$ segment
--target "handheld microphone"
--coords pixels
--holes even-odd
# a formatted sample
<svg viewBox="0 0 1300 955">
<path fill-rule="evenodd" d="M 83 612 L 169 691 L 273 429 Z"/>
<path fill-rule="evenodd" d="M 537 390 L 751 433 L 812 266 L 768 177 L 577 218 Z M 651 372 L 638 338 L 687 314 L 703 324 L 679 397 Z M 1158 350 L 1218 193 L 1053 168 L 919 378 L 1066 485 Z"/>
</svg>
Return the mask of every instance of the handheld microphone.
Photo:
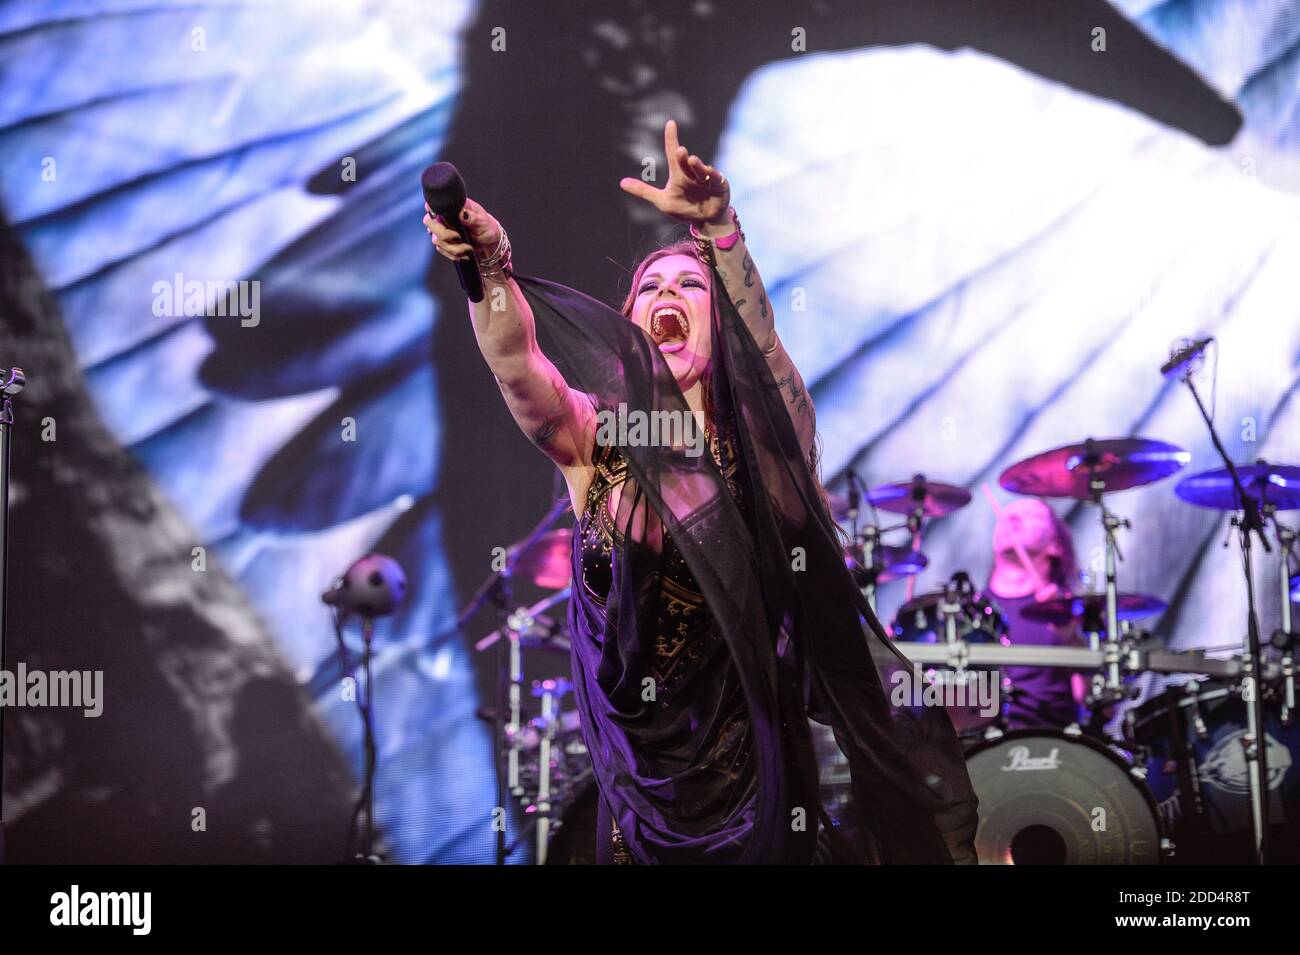
<svg viewBox="0 0 1300 955">
<path fill-rule="evenodd" d="M 421 174 L 421 184 L 425 200 L 433 214 L 439 216 L 444 224 L 456 230 L 463 241 L 470 241 L 461 217 L 467 193 L 464 182 L 453 163 L 437 162 L 427 167 Z M 482 281 L 472 254 L 469 261 L 458 261 L 453 263 L 461 287 L 471 302 L 481 302 L 484 297 Z"/>
<path fill-rule="evenodd" d="M 1197 340 L 1182 339 L 1176 346 L 1168 361 L 1160 369 L 1162 376 L 1167 379 L 1181 376 L 1190 370 L 1192 365 L 1200 359 L 1208 345 L 1215 340 L 1211 335 Z"/>
</svg>

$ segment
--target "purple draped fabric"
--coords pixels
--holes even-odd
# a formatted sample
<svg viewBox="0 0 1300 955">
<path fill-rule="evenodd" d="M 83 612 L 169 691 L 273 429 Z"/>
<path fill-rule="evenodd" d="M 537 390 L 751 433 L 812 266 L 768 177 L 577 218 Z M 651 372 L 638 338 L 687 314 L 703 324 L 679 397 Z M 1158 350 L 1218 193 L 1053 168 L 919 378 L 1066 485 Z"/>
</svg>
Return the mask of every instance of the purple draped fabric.
<svg viewBox="0 0 1300 955">
<path fill-rule="evenodd" d="M 601 795 L 603 821 L 616 820 L 635 863 L 780 863 L 809 860 L 820 813 L 807 735 L 809 718 L 831 726 L 854 777 L 852 819 L 833 833 L 839 861 L 973 862 L 976 801 L 954 731 L 942 707 L 911 707 L 912 694 L 893 694 L 891 676 L 913 670 L 893 645 L 846 570 L 834 528 L 775 381 L 715 271 L 713 277 L 713 362 L 710 377 L 716 430 L 734 444 L 734 495 L 710 454 L 691 456 L 683 446 L 619 446 L 629 472 L 614 520 L 619 531 L 609 595 L 599 602 L 582 588 L 582 552 L 574 546 L 575 580 L 569 615 L 576 700 Z M 744 778 L 716 779 L 715 792 L 700 791 L 701 774 L 691 746 L 660 747 L 664 714 L 654 715 L 643 693 L 669 553 L 684 559 L 722 636 L 748 711 L 751 749 Z M 590 394 L 597 408 L 684 415 L 690 411 L 662 356 L 646 334 L 615 310 L 575 290 L 543 279 L 514 276 L 534 313 L 540 345 L 573 388 Z M 719 701 L 699 698 L 675 702 L 670 718 L 691 719 Z M 698 693 L 722 692 L 726 682 L 721 669 Z M 672 546 L 652 545 L 666 533 Z"/>
</svg>

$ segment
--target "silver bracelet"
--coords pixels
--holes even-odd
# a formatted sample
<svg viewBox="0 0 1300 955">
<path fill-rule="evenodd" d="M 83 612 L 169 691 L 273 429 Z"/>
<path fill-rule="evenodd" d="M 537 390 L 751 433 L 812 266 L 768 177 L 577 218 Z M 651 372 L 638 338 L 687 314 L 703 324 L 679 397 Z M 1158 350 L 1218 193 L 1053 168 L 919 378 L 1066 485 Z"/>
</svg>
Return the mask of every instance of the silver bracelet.
<svg viewBox="0 0 1300 955">
<path fill-rule="evenodd" d="M 497 277 L 508 275 L 512 268 L 511 254 L 512 250 L 506 230 L 501 226 L 499 239 L 494 251 L 484 258 L 475 260 L 481 276 L 488 277 Z"/>
</svg>

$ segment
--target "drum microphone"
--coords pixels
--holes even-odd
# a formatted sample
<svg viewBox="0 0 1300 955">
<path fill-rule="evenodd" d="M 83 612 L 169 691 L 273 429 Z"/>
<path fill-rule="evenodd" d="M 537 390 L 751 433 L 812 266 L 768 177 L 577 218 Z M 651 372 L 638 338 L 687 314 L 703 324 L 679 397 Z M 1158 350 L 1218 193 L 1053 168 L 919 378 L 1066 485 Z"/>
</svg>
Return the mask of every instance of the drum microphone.
<svg viewBox="0 0 1300 955">
<path fill-rule="evenodd" d="M 355 613 L 370 619 L 391 614 L 404 599 L 407 587 L 406 577 L 400 565 L 392 558 L 379 554 L 369 554 L 356 561 L 321 597 L 324 603 L 346 614 Z"/>
<path fill-rule="evenodd" d="M 427 167 L 421 175 L 421 184 L 425 201 L 432 213 L 440 217 L 444 225 L 457 230 L 463 242 L 470 242 L 461 215 L 466 198 L 466 188 L 463 180 L 455 166 L 446 162 L 437 162 Z M 453 262 L 460 285 L 470 301 L 476 303 L 483 300 L 484 292 L 477 266 L 471 253 L 471 260 Z"/>
<path fill-rule="evenodd" d="M 1168 379 L 1181 376 L 1190 369 L 1193 364 L 1200 359 L 1208 345 L 1215 340 L 1211 335 L 1197 340 L 1181 339 L 1176 346 L 1169 359 L 1161 368 L 1161 373 L 1164 378 Z"/>
</svg>

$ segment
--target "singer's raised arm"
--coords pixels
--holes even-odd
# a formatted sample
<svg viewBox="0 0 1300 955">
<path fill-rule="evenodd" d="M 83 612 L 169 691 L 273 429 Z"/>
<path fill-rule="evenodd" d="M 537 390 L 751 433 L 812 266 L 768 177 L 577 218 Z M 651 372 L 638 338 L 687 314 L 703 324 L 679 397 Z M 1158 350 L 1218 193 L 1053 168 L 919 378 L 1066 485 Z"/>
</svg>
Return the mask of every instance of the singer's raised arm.
<svg viewBox="0 0 1300 955">
<path fill-rule="evenodd" d="M 811 397 L 798 370 L 776 332 L 774 312 L 761 278 L 749 252 L 742 234 L 738 236 L 735 221 L 728 215 L 724 220 L 701 223 L 698 227 L 699 233 L 710 240 L 724 239 L 725 249 L 716 242 L 712 242 L 717 271 L 728 294 L 749 331 L 766 358 L 791 418 L 804 453 L 808 454 L 813 447 L 816 431 L 815 411 Z"/>
<path fill-rule="evenodd" d="M 644 200 L 678 221 L 688 222 L 702 236 L 711 241 L 715 265 L 727 291 L 756 343 L 763 353 L 780 390 L 804 453 L 810 456 L 815 444 L 816 428 L 812 400 L 799 373 L 776 332 L 771 304 L 741 234 L 732 236 L 740 230 L 730 208 L 730 186 L 720 171 L 680 145 L 675 120 L 665 122 L 664 147 L 669 181 L 660 189 L 633 177 L 624 177 L 619 184 L 625 192 Z M 725 239 L 721 248 L 716 239 Z"/>
<path fill-rule="evenodd" d="M 531 441 L 547 454 L 570 479 L 590 468 L 591 437 L 595 424 L 594 409 L 582 393 L 570 388 L 554 364 L 544 355 L 537 344 L 534 316 L 516 281 L 504 272 L 483 273 L 484 299 L 468 306 L 477 344 L 517 424 Z M 463 220 L 470 242 L 463 242 L 457 232 L 429 213 L 423 220 L 439 253 L 452 261 L 462 260 L 478 249 L 480 258 L 490 254 L 500 239 L 500 225 L 475 201 L 466 199 Z"/>
</svg>

